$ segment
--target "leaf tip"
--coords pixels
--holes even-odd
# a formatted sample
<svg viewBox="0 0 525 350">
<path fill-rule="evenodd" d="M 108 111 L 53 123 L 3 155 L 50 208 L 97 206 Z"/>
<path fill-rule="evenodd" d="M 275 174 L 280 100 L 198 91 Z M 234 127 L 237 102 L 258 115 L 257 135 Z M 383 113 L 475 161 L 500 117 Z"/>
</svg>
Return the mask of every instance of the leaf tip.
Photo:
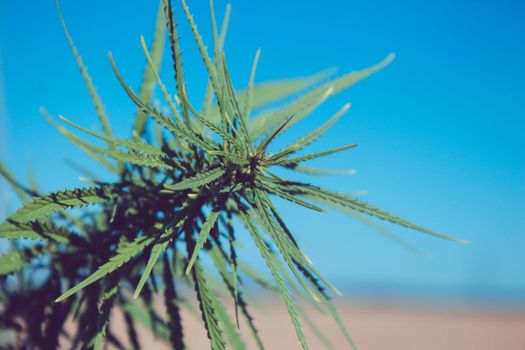
<svg viewBox="0 0 525 350">
<path fill-rule="evenodd" d="M 325 92 L 322 98 L 322 100 L 324 100 L 331 96 L 334 93 L 335 89 L 333 86 L 330 86 Z"/>
<path fill-rule="evenodd" d="M 387 63 L 388 62 L 392 62 L 396 57 L 396 54 L 393 52 L 392 52 L 388 54 L 386 58 Z"/>
<path fill-rule="evenodd" d="M 307 255 L 303 253 L 304 254 L 302 254 L 306 261 L 307 261 L 309 265 L 313 266 L 313 263 L 311 259 L 309 259 Z"/>
</svg>

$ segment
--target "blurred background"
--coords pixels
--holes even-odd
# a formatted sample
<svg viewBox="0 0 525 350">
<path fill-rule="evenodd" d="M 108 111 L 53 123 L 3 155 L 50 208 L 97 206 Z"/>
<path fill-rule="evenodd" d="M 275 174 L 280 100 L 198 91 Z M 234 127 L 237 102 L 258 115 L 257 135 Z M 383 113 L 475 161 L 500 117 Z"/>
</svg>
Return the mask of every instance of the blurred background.
<svg viewBox="0 0 525 350">
<path fill-rule="evenodd" d="M 363 349 L 466 349 L 525 349 L 525 72 L 525 2 L 518 0 L 486 1 L 347 0 L 303 1 L 296 0 L 234 1 L 226 49 L 235 85 L 241 88 L 247 84 L 251 62 L 258 47 L 263 48 L 255 81 L 305 76 L 335 66 L 340 74 L 369 66 L 393 51 L 398 57 L 389 67 L 330 100 L 321 108 L 282 137 L 283 143 L 323 122 L 345 103 L 352 102 L 352 110 L 311 150 L 322 150 L 354 142 L 360 145 L 357 149 L 312 162 L 312 166 L 329 169 L 357 169 L 354 176 L 326 176 L 310 180 L 340 191 L 357 193 L 365 200 L 426 227 L 471 241 L 468 245 L 452 243 L 381 223 L 384 227 L 422 251 L 417 254 L 385 238 L 366 225 L 340 214 L 321 215 L 278 201 L 294 233 L 316 267 L 346 295 L 338 300 L 351 331 Z M 62 31 L 52 0 L 0 1 L 0 155 L 20 180 L 37 181 L 44 192 L 80 185 L 79 173 L 66 165 L 67 158 L 91 167 L 93 163 L 45 122 L 38 109 L 43 106 L 53 115 L 61 114 L 85 126 L 99 129 L 92 105 Z M 106 54 L 110 48 L 126 79 L 136 86 L 140 82 L 144 61 L 139 35 L 151 38 L 156 10 L 156 1 L 93 0 L 88 2 L 60 1 L 71 32 L 108 111 L 116 135 L 128 137 L 134 108 L 112 73 Z M 202 99 L 207 76 L 181 11 L 177 6 L 190 98 L 196 102 Z M 212 45 L 208 0 L 196 0 L 188 2 L 206 41 Z M 261 323 L 293 340 L 293 332 L 280 306 L 271 304 L 275 309 Z M 18 204 L 1 179 L 1 216 L 11 213 Z M 241 255 L 257 267 L 264 268 L 247 236 L 241 236 L 246 245 Z M 173 75 L 168 58 L 161 74 L 168 83 Z M 220 19 L 227 2 L 216 0 Z M 332 324 L 322 321 L 322 328 L 335 335 Z M 283 328 L 274 326 L 276 319 L 282 320 Z"/>
</svg>

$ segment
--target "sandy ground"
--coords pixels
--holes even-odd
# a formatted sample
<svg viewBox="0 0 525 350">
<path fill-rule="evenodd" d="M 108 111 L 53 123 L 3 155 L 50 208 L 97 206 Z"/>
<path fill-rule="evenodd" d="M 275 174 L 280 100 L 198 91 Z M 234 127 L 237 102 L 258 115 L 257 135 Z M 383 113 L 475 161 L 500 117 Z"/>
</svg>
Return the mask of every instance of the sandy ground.
<svg viewBox="0 0 525 350">
<path fill-rule="evenodd" d="M 375 303 L 359 304 L 339 303 L 338 308 L 354 339 L 360 349 L 369 350 L 387 349 L 422 350 L 467 350 L 471 349 L 482 350 L 486 349 L 525 350 L 525 314 L 524 310 L 512 312 L 463 310 L 459 308 L 446 308 L 391 306 Z M 253 311 L 258 327 L 267 349 L 276 350 L 291 350 L 300 349 L 287 313 L 283 305 L 260 299 Z M 191 350 L 210 349 L 199 319 L 188 313 L 184 313 L 185 340 Z M 334 349 L 350 349 L 332 319 L 325 315 L 320 315 L 312 309 L 308 312 L 333 345 Z M 145 349 L 170 349 L 164 343 L 155 339 L 145 332 L 141 332 L 141 343 Z M 305 332 L 313 350 L 326 348 L 306 325 Z M 120 322 L 112 329 L 117 334 L 125 331 Z M 257 349 L 254 342 L 246 337 L 249 349 Z M 248 332 L 246 325 L 241 323 L 241 332 Z M 232 305 L 225 305 L 231 310 Z"/>
</svg>

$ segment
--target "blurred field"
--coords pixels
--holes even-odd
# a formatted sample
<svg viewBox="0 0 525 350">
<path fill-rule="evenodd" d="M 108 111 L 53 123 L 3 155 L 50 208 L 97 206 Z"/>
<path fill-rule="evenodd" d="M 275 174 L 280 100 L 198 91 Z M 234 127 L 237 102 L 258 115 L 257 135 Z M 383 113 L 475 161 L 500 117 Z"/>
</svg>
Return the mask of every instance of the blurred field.
<svg viewBox="0 0 525 350">
<path fill-rule="evenodd" d="M 366 350 L 392 349 L 417 350 L 465 350 L 474 349 L 479 350 L 490 349 L 525 350 L 525 311 L 479 311 L 445 308 L 382 305 L 377 303 L 359 304 L 345 303 L 339 305 L 339 309 L 359 348 Z M 256 322 L 267 349 L 286 350 L 300 349 L 286 311 L 280 304 L 260 299 L 254 309 Z M 209 349 L 205 333 L 199 320 L 186 312 L 184 327 L 186 342 L 191 350 Z M 313 310 L 310 314 L 332 343 L 334 349 L 350 349 L 333 321 L 325 315 L 320 315 Z M 141 335 L 141 343 L 147 349 L 170 349 L 165 344 L 153 338 L 144 331 Z M 305 324 L 305 332 L 313 350 L 326 348 Z M 113 330 L 116 334 L 125 332 L 124 325 L 119 323 Z M 255 342 L 248 341 L 249 349 L 256 349 Z M 241 323 L 241 331 L 248 332 L 247 326 Z M 121 315 L 114 315 L 120 319 Z M 231 305 L 227 305 L 231 311 Z"/>
</svg>

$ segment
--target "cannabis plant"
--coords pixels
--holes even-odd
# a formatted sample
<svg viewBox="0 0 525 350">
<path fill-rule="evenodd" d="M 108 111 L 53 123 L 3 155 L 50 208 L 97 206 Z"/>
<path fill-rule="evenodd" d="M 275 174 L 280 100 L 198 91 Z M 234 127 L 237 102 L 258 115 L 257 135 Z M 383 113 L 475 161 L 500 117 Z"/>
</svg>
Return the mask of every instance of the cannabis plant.
<svg viewBox="0 0 525 350">
<path fill-rule="evenodd" d="M 255 56 L 246 89 L 234 88 L 223 47 L 230 10 L 228 6 L 220 30 L 210 1 L 214 47 L 210 56 L 185 1 L 181 0 L 180 8 L 187 18 L 209 78 L 202 109 L 198 110 L 187 94 L 179 36 L 171 2 L 162 0 L 159 8 L 153 41 L 149 46 L 140 38 L 147 64 L 137 93 L 126 83 L 110 53 L 109 59 L 117 79 L 137 109 L 129 138 L 119 138 L 114 135 L 103 105 L 57 6 L 60 20 L 100 120 L 102 133 L 87 129 L 62 116 L 59 121 L 44 112 L 50 123 L 64 136 L 115 175 L 115 181 L 105 181 L 83 169 L 88 186 L 45 194 L 17 182 L 3 164 L 0 171 L 24 204 L 0 225 L 0 237 L 11 240 L 10 250 L 0 256 L 1 293 L 0 328 L 7 338 L 11 334 L 13 347 L 52 349 L 67 343 L 72 348 L 99 348 L 110 343 L 119 348 L 140 348 L 136 325 L 146 326 L 176 349 L 185 349 L 180 308 L 195 305 L 180 297 L 181 286 L 188 285 L 194 289 L 198 307 L 212 349 L 245 349 L 246 345 L 238 329 L 239 319 L 243 317 L 260 350 L 264 347 L 243 292 L 243 286 L 250 281 L 282 297 L 302 348 L 308 348 L 301 321 L 314 328 L 296 301 L 299 296 L 318 304 L 330 313 L 353 348 L 353 342 L 331 301 L 332 296 L 339 293 L 315 268 L 299 246 L 272 198 L 278 197 L 317 212 L 325 212 L 326 208 L 338 209 L 364 220 L 370 216 L 441 238 L 452 239 L 409 222 L 351 196 L 320 187 L 305 181 L 285 179 L 273 171 L 277 168 L 286 168 L 305 174 L 332 174 L 340 172 L 315 169 L 302 164 L 310 160 L 355 148 L 355 143 L 318 153 L 302 153 L 304 149 L 325 133 L 350 107 L 346 104 L 321 126 L 279 149 L 273 148 L 273 141 L 328 99 L 389 64 L 393 54 L 369 68 L 352 72 L 327 82 L 324 75 L 259 84 L 254 83 L 259 51 Z M 269 270 L 270 279 L 237 258 L 239 224 L 244 225 Z M 169 43 L 176 94 L 171 94 L 159 74 L 166 37 Z M 112 332 L 112 309 L 122 310 L 127 326 L 127 337 Z M 217 294 L 231 294 L 234 312 L 230 313 L 218 300 Z M 155 86 L 160 90 L 164 103 L 152 103 Z M 162 296 L 165 311 L 157 310 L 157 294 Z M 202 256 L 208 256 L 211 264 L 202 264 Z M 64 328 L 66 320 L 75 326 Z"/>
</svg>

